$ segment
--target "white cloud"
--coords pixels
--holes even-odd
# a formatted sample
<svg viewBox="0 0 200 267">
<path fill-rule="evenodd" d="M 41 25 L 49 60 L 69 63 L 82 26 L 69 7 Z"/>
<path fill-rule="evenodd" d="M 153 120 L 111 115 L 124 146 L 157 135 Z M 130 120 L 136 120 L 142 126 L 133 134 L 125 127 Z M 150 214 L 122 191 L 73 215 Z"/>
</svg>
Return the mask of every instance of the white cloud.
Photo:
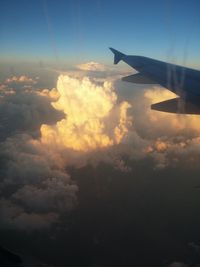
<svg viewBox="0 0 200 267">
<path fill-rule="evenodd" d="M 60 219 L 59 218 L 60 214 L 69 212 L 72 209 L 77 205 L 77 198 L 76 194 L 78 190 L 77 185 L 72 182 L 70 177 L 64 169 L 65 165 L 56 153 L 50 154 L 47 148 L 41 147 L 37 140 L 33 140 L 30 136 L 23 134 L 8 139 L 1 144 L 0 161 L 5 163 L 1 167 L 0 175 L 1 179 L 0 188 L 1 186 L 2 197 L 0 200 L 0 212 L 2 219 L 0 222 L 0 227 L 5 227 L 6 222 L 10 228 L 11 227 L 23 228 L 23 225 L 27 227 L 30 222 L 30 229 L 34 228 L 34 223 L 36 228 L 48 226 Z M 4 198 L 4 191 L 11 186 L 16 189 Z"/>
<path fill-rule="evenodd" d="M 6 84 L 15 83 L 20 83 L 25 84 L 23 83 L 30 84 L 36 84 L 37 82 L 38 77 L 37 77 L 34 79 L 29 77 L 25 75 L 20 75 L 22 76 L 12 76 L 6 79 L 5 82 Z"/>
<path fill-rule="evenodd" d="M 130 119 L 127 115 L 127 111 L 130 106 L 126 101 L 117 104 L 117 97 L 111 82 L 106 82 L 102 85 L 97 85 L 88 78 L 86 77 L 81 80 L 62 75 L 58 77 L 57 88 L 60 96 L 57 101 L 51 104 L 58 110 L 63 111 L 66 117 L 62 120 L 57 122 L 56 125 L 51 126 L 42 124 L 41 130 L 42 138 L 41 136 L 42 143 L 47 144 L 55 143 L 59 146 L 79 151 L 89 151 L 95 149 L 111 146 L 120 143 L 127 132 L 130 124 Z"/>
<path fill-rule="evenodd" d="M 92 62 L 89 62 L 77 65 L 77 68 L 84 71 L 106 71 L 106 69 L 107 69 L 105 65 L 95 62 L 91 61 Z"/>
</svg>

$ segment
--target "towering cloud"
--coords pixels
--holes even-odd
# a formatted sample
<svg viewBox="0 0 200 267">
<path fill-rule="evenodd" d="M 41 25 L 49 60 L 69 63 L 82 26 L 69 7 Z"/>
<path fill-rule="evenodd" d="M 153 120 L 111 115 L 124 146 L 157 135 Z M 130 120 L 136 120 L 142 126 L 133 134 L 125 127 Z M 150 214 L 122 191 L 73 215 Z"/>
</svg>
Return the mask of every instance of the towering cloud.
<svg viewBox="0 0 200 267">
<path fill-rule="evenodd" d="M 106 71 L 106 69 L 105 65 L 95 62 L 92 61 L 90 62 L 77 65 L 77 68 L 84 71 Z"/>
<path fill-rule="evenodd" d="M 58 77 L 57 88 L 60 96 L 56 102 L 52 103 L 55 109 L 65 112 L 65 118 L 57 122 L 55 126 L 42 125 L 41 130 L 42 135 L 41 139 L 43 143 L 48 144 L 56 143 L 59 147 L 64 147 L 79 151 L 86 151 L 111 146 L 115 144 L 119 144 L 127 132 L 128 131 L 128 127 L 131 123 L 130 117 L 127 116 L 127 111 L 130 106 L 128 102 L 117 103 L 117 96 L 110 82 L 105 82 L 100 85 L 98 85 L 90 81 L 90 79 L 86 77 L 81 80 L 62 75 Z"/>
</svg>

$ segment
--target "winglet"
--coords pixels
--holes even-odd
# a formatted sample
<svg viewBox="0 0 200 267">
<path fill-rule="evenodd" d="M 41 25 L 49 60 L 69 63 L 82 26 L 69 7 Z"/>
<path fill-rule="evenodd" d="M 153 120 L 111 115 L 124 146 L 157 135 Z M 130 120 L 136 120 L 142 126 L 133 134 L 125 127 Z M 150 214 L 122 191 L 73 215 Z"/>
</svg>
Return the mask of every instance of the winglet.
<svg viewBox="0 0 200 267">
<path fill-rule="evenodd" d="M 118 64 L 119 61 L 123 59 L 124 55 L 125 57 L 126 55 L 112 48 L 108 48 L 114 53 L 114 64 Z"/>
</svg>

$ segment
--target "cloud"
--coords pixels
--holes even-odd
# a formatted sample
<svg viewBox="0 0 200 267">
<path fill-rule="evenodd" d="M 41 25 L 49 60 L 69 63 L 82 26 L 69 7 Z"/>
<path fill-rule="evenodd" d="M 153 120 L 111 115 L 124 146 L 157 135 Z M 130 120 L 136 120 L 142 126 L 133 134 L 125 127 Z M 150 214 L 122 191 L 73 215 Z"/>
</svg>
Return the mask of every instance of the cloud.
<svg viewBox="0 0 200 267">
<path fill-rule="evenodd" d="M 40 141 L 40 128 L 43 122 L 50 125 L 55 123 L 63 118 L 63 112 L 54 109 L 51 103 L 55 98 L 54 89 L 50 92 L 47 90 L 34 90 L 30 88 L 19 87 L 20 90 L 11 88 L 6 85 L 1 87 L 0 112 L 0 127 L 1 131 L 0 136 L 0 176 L 1 180 L 0 185 L 1 194 L 0 203 L 0 213 L 2 218 L 0 221 L 0 228 L 35 229 L 50 227 L 53 223 L 58 222 L 62 213 L 67 213 L 77 205 L 77 195 L 78 188 L 65 171 L 66 163 L 62 158 L 60 154 L 55 151 L 49 151 L 47 146 L 44 146 Z M 11 192 L 8 188 L 12 188 Z"/>
<path fill-rule="evenodd" d="M 127 173 L 131 171 L 131 167 L 127 166 L 124 160 L 120 159 L 116 159 L 114 168 L 119 171 L 124 172 L 122 173 Z"/>
<path fill-rule="evenodd" d="M 14 204 L 8 200 L 7 200 L 3 198 L 1 199 L 0 200 L 0 226 L 7 229 L 12 229 L 25 230 L 29 231 L 43 229 L 51 226 L 51 224 L 56 222 L 58 218 L 58 214 L 52 212 L 44 214 L 39 214 L 31 212 L 25 212 L 23 208 Z"/>
<path fill-rule="evenodd" d="M 191 161 L 193 164 L 193 168 L 199 168 L 197 164 L 200 150 L 199 149 L 200 139 L 199 141 L 200 131 L 200 116 L 196 115 L 191 115 L 173 114 L 156 111 L 150 109 L 151 104 L 168 99 L 173 98 L 174 94 L 162 88 L 155 86 L 156 87 L 144 88 L 146 87 L 135 89 L 131 96 L 131 91 L 129 91 L 128 97 L 123 97 L 124 100 L 129 99 L 131 106 L 129 113 L 133 121 L 132 127 L 129 129 L 126 140 L 133 146 L 131 151 L 128 147 L 127 154 L 131 158 L 134 153 L 139 160 L 142 156 L 154 159 L 155 165 L 155 169 L 165 168 L 168 166 L 188 166 L 187 162 Z M 124 94 L 124 90 L 120 90 L 118 95 Z"/>
<path fill-rule="evenodd" d="M 78 205 L 77 196 L 79 188 L 66 171 L 66 167 L 72 165 L 79 167 L 88 163 L 96 165 L 103 160 L 121 173 L 128 173 L 132 171 L 131 161 L 141 161 L 147 158 L 153 160 L 152 169 L 158 170 L 172 166 L 185 166 L 199 169 L 200 141 L 200 118 L 196 116 L 170 114 L 154 111 L 149 108 L 152 103 L 173 97 L 171 93 L 158 87 L 144 88 L 137 91 L 131 90 L 129 97 L 125 96 L 124 90 L 117 90 L 117 83 L 108 78 L 104 82 L 90 78 L 86 76 L 75 77 L 65 74 L 58 77 L 56 89 L 38 89 L 20 87 L 20 90 L 11 88 L 10 83 L 1 85 L 0 94 L 0 179 L 1 200 L 0 211 L 2 215 L 0 227 L 7 225 L 18 229 L 23 226 L 30 229 L 47 227 L 59 221 L 62 216 L 70 211 Z M 17 80 L 27 80 L 17 78 Z"/>
<path fill-rule="evenodd" d="M 79 190 L 75 184 L 70 184 L 70 177 L 65 173 L 58 173 L 59 171 L 56 172 L 54 172 L 55 177 L 49 178 L 40 183 L 39 186 L 33 185 L 26 185 L 18 190 L 12 197 L 15 201 L 23 203 L 27 208 L 33 211 L 38 212 L 47 212 L 52 211 L 56 213 L 58 211 L 61 213 L 65 213 L 73 209 L 76 205 L 76 201 L 75 193 Z"/>
<path fill-rule="evenodd" d="M 19 228 L 17 222 L 24 220 L 24 224 L 37 222 L 37 227 L 42 226 L 40 227 L 48 226 L 59 218 L 60 214 L 68 212 L 76 206 L 77 202 L 76 194 L 79 188 L 72 182 L 70 177 L 64 169 L 63 161 L 59 160 L 59 156 L 55 153 L 51 154 L 35 140 L 33 140 L 30 136 L 23 134 L 8 139 L 1 144 L 0 162 L 1 168 L 0 174 L 1 180 L 0 188 L 2 197 L 0 201 L 3 201 L 0 209 L 0 213 L 3 213 L 2 217 L 6 217 L 9 222 L 9 226 L 13 221 L 15 227 Z M 9 200 L 9 204 L 5 209 L 4 206 L 4 195 L 6 195 L 6 200 Z M 13 189 L 8 196 L 7 191 L 11 186 Z M 0 221 L 0 227 L 4 227 L 6 224 Z M 4 210 L 8 209 L 9 213 L 7 217 Z M 14 221 L 10 220 L 10 216 L 16 218 Z M 17 215 L 12 216 L 12 212 L 17 213 Z M 49 216 L 53 219 L 52 220 L 48 220 Z M 33 225 L 29 226 L 32 230 Z M 49 221 L 48 224 L 44 222 Z"/>
<path fill-rule="evenodd" d="M 3 91 L 7 89 L 7 85 L 3 84 L 1 84 L 0 87 L 0 91 Z"/>
<path fill-rule="evenodd" d="M 62 112 L 55 110 L 52 106 L 49 98 L 44 96 L 39 95 L 36 91 L 31 90 L 27 91 L 22 90 L 22 91 L 17 92 L 14 90 L 8 90 L 3 92 L 1 101 L 0 102 L 0 128 L 1 130 L 0 135 L 0 139 L 4 139 L 9 136 L 21 132 L 31 132 L 38 131 L 42 123 L 46 123 L 50 124 L 54 123 L 58 120 L 60 120 L 63 116 Z M 9 94 L 6 92 L 10 92 Z"/>
<path fill-rule="evenodd" d="M 172 114 L 168 113 L 149 110 L 148 113 L 149 120 L 153 123 L 153 128 L 157 123 L 157 125 L 162 127 L 162 132 L 163 134 L 163 130 L 165 130 L 167 135 L 171 133 L 169 132 L 173 132 L 173 136 L 175 133 L 179 134 L 181 133 L 192 136 L 191 135 L 195 136 L 195 133 L 197 136 L 200 132 L 200 119 L 199 115 L 192 115 Z M 147 90 L 144 95 L 150 104 L 159 102 L 168 99 L 176 97 L 174 94 L 169 91 L 162 88 L 155 87 L 155 88 Z M 159 135 L 161 131 L 157 131 Z M 189 130 L 191 130 L 190 134 Z"/>
<path fill-rule="evenodd" d="M 60 96 L 58 100 L 52 104 L 55 109 L 63 111 L 66 117 L 62 120 L 57 122 L 56 125 L 51 126 L 42 124 L 41 129 L 41 139 L 43 143 L 48 144 L 55 142 L 58 146 L 80 151 L 87 151 L 110 146 L 120 143 L 126 134 L 131 123 L 130 119 L 127 114 L 127 110 L 131 107 L 128 102 L 117 103 L 117 97 L 111 82 L 106 82 L 101 85 L 97 85 L 88 78 L 86 77 L 81 80 L 62 75 L 58 77 L 57 88 Z"/>
<path fill-rule="evenodd" d="M 126 136 L 128 129 L 132 124 L 127 112 L 131 105 L 126 101 L 118 101 L 112 82 L 101 83 L 93 81 L 87 77 L 81 78 L 76 78 L 60 75 L 58 80 L 56 89 L 36 89 L 20 87 L 13 89 L 8 84 L 2 87 L 2 100 L 0 104 L 1 123 L 0 164 L 0 174 L 1 180 L 0 187 L 2 195 L 0 202 L 0 212 L 4 218 L 0 223 L 0 227 L 5 227 L 21 229 L 25 227 L 30 229 L 47 227 L 59 220 L 61 215 L 67 213 L 76 207 L 78 187 L 66 171 L 66 167 L 72 163 L 76 165 L 80 162 L 87 164 L 87 160 L 92 156 L 90 152 L 120 144 Z M 129 172 L 129 167 L 116 157 L 115 166 L 123 172 Z M 12 90 L 12 94 L 6 93 Z M 16 81 L 16 78 L 10 80 Z"/>
<path fill-rule="evenodd" d="M 95 62 L 92 61 L 90 62 L 77 65 L 77 68 L 84 71 L 106 71 L 106 69 L 107 69 L 105 65 Z"/>
<path fill-rule="evenodd" d="M 5 80 L 5 84 L 19 83 L 24 84 L 36 84 L 38 79 L 38 77 L 37 77 L 34 79 L 29 77 L 25 75 L 20 75 L 22 76 L 12 76 L 8 78 Z"/>
<path fill-rule="evenodd" d="M 95 154 L 95 161 L 101 160 L 109 162 L 116 168 L 122 169 L 123 161 L 120 155 L 127 155 L 130 159 L 139 160 L 148 157 L 153 159 L 155 163 L 154 169 L 161 169 L 170 166 L 177 166 L 185 163 L 189 159 L 198 169 L 199 142 L 200 126 L 200 120 L 199 116 L 191 115 L 193 116 L 166 113 L 150 110 L 150 104 L 174 97 L 172 93 L 159 87 L 152 87 L 141 91 L 128 98 L 122 100 L 120 96 L 120 92 L 116 93 L 113 82 L 95 83 L 95 81 L 86 77 L 82 78 L 73 78 L 66 75 L 58 78 L 57 89 L 52 92 L 57 96 L 55 100 L 52 104 L 55 109 L 63 111 L 66 117 L 62 120 L 51 126 L 44 124 L 41 127 L 41 143 L 48 145 L 56 142 L 56 146 L 83 152 L 94 152 L 87 156 L 88 158 Z M 102 148 L 110 148 L 109 158 L 103 151 L 98 150 Z M 125 164 L 128 171 L 132 167 Z M 99 151 L 96 156 L 95 150 Z"/>
<path fill-rule="evenodd" d="M 148 122 L 152 124 L 151 133 L 154 140 L 154 146 L 153 150 L 161 154 L 164 154 L 170 165 L 178 164 L 176 163 L 181 162 L 188 162 L 191 160 L 193 163 L 198 161 L 200 150 L 200 138 L 199 140 L 200 132 L 200 117 L 196 115 L 186 115 L 172 114 L 153 111 L 147 111 Z M 161 91 L 161 89 L 154 89 L 152 90 L 148 90 L 144 95 L 152 102 L 157 101 L 161 98 L 165 99 L 166 92 L 165 90 Z M 198 165 L 196 164 L 194 167 Z"/>
</svg>

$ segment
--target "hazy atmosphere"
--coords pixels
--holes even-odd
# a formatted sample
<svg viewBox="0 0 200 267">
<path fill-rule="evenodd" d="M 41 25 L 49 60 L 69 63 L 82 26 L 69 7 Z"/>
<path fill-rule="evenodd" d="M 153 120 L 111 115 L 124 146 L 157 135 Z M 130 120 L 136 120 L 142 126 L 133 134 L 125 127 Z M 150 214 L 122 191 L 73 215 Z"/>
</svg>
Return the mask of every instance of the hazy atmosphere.
<svg viewBox="0 0 200 267">
<path fill-rule="evenodd" d="M 158 85 L 141 85 L 120 81 L 123 77 L 137 72 L 123 62 L 113 66 L 113 55 L 109 49 L 110 45 L 126 54 L 145 56 L 200 70 L 200 4 L 199 0 L 185 1 L 173 0 L 153 1 L 118 1 L 90 0 L 63 1 L 44 0 L 26 1 L 2 0 L 1 5 L 0 30 L 1 41 L 0 46 L 0 264 L 1 267 L 1 247 L 19 255 L 23 262 L 13 265 L 2 260 L 2 266 L 91 267 L 129 266 L 140 267 L 200 267 L 200 115 L 190 115 L 172 114 L 151 110 L 151 104 L 175 97 L 173 93 Z"/>
</svg>

